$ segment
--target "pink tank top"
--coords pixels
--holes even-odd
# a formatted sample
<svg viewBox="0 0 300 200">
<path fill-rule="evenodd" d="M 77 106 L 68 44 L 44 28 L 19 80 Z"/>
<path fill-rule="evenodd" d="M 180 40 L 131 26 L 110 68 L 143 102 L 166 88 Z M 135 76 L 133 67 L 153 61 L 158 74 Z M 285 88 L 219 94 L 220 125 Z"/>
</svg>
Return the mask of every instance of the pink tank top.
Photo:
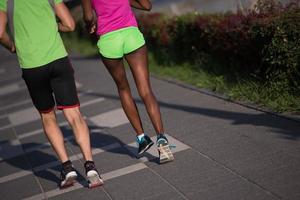
<svg viewBox="0 0 300 200">
<path fill-rule="evenodd" d="M 130 5 L 129 0 L 91 0 L 94 11 L 95 10 L 97 17 L 97 24 L 98 26 L 97 31 L 97 35 L 103 35 L 103 34 L 123 28 L 132 26 L 137 27 L 137 22 L 133 12 Z"/>
</svg>

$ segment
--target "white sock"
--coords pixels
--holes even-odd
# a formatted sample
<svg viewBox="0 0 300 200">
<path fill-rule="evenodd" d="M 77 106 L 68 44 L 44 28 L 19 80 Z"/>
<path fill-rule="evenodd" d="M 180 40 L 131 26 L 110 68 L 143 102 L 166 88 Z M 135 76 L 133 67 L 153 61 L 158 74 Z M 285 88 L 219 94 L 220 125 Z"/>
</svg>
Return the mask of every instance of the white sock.
<svg viewBox="0 0 300 200">
<path fill-rule="evenodd" d="M 146 135 L 143 133 L 137 136 L 137 137 L 139 141 L 143 140 L 141 139 Z"/>
</svg>

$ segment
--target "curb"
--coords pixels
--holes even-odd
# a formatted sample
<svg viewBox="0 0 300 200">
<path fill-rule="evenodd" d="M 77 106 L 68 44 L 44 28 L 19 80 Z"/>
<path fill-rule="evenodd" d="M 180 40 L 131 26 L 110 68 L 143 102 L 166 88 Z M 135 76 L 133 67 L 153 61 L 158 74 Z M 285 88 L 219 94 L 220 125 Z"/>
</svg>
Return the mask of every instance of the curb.
<svg viewBox="0 0 300 200">
<path fill-rule="evenodd" d="M 245 102 L 230 99 L 228 96 L 221 94 L 216 93 L 206 89 L 195 87 L 197 86 L 190 85 L 181 81 L 180 81 L 170 78 L 161 77 L 152 73 L 151 72 L 151 77 L 160 80 L 177 85 L 184 88 L 194 91 L 198 92 L 205 95 L 214 97 L 229 102 L 245 107 L 251 109 L 262 112 L 278 117 L 295 122 L 300 123 L 300 115 L 294 116 L 288 114 L 284 114 L 275 112 L 270 109 L 262 107 L 257 106 L 257 105 Z"/>
</svg>

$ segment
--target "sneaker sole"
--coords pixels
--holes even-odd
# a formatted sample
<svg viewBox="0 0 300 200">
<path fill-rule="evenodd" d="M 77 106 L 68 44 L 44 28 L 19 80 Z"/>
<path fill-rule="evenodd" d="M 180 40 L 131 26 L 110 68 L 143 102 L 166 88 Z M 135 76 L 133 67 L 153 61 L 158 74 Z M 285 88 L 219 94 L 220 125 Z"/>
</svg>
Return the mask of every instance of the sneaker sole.
<svg viewBox="0 0 300 200">
<path fill-rule="evenodd" d="M 89 171 L 88 176 L 87 174 L 87 178 L 89 182 L 88 186 L 90 189 L 101 186 L 104 184 L 103 180 L 100 178 L 99 174 L 95 171 Z"/>
<path fill-rule="evenodd" d="M 155 143 L 153 142 L 152 142 L 148 144 L 142 151 L 137 154 L 140 155 L 147 151 L 147 150 L 151 148 L 151 146 Z"/>
<path fill-rule="evenodd" d="M 67 174 L 66 178 L 67 179 L 60 184 L 60 189 L 63 189 L 73 186 L 76 178 L 77 178 L 77 173 L 75 172 L 71 172 Z"/>
<path fill-rule="evenodd" d="M 159 157 L 159 163 L 161 164 L 169 162 L 174 160 L 174 157 L 168 144 L 162 144 L 158 147 Z"/>
</svg>

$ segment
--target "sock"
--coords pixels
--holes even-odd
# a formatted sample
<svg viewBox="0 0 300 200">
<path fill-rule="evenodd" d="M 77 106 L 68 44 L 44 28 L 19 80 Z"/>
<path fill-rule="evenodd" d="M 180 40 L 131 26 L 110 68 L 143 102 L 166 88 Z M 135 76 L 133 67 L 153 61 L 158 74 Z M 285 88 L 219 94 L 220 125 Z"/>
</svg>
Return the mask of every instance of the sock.
<svg viewBox="0 0 300 200">
<path fill-rule="evenodd" d="M 144 138 L 145 134 L 143 133 L 137 136 L 138 141 L 140 141 Z"/>
<path fill-rule="evenodd" d="M 89 164 L 94 164 L 94 161 L 87 160 L 84 164 L 85 166 Z"/>
<path fill-rule="evenodd" d="M 89 160 L 84 163 L 84 167 L 87 168 L 90 166 L 94 166 L 94 164 L 95 166 L 94 161 L 91 161 Z"/>
<path fill-rule="evenodd" d="M 157 133 L 157 138 L 158 138 L 165 135 L 164 133 Z"/>
<path fill-rule="evenodd" d="M 72 164 L 70 160 L 63 162 L 62 165 L 63 169 L 66 169 L 72 166 Z"/>
</svg>

